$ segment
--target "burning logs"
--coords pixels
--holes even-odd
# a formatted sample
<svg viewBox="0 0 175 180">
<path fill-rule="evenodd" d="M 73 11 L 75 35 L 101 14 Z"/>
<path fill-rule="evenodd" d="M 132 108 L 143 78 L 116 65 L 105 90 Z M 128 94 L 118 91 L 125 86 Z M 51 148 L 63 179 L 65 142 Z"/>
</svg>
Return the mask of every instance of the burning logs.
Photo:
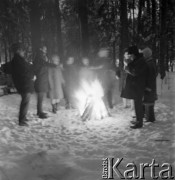
<svg viewBox="0 0 175 180">
<path fill-rule="evenodd" d="M 79 91 L 76 92 L 77 104 L 81 117 L 83 121 L 94 119 L 102 119 L 108 116 L 109 116 L 108 110 L 107 109 L 103 100 L 104 92 L 102 87 L 98 79 L 95 79 L 95 80 L 89 83 L 89 82 L 84 81 L 81 83 L 81 87 Z"/>
</svg>

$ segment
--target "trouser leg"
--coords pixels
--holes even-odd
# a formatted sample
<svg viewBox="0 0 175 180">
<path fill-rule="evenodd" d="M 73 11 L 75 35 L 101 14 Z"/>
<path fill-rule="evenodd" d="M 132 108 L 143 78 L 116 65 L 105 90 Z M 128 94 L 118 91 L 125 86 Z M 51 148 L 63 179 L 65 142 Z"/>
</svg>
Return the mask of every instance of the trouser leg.
<svg viewBox="0 0 175 180">
<path fill-rule="evenodd" d="M 136 116 L 136 120 L 139 124 L 143 124 L 143 112 L 142 99 L 141 98 L 139 99 L 134 100 L 135 112 Z"/>
<path fill-rule="evenodd" d="M 63 90 L 65 102 L 65 106 L 67 110 L 68 109 L 70 108 L 70 97 L 71 99 L 70 94 L 71 91 L 69 90 L 71 89 L 69 85 L 68 84 L 64 86 L 63 85 Z"/>
<path fill-rule="evenodd" d="M 31 95 L 31 93 L 22 93 L 21 96 L 22 98 L 20 106 L 19 118 L 19 122 L 24 122 L 26 120 L 26 116 L 28 111 L 29 103 Z"/>
<path fill-rule="evenodd" d="M 150 122 L 154 122 L 155 120 L 154 106 L 155 105 L 147 105 L 145 106 L 146 112 L 146 120 Z"/>
<path fill-rule="evenodd" d="M 46 93 L 41 92 L 43 93 L 37 93 L 37 114 L 43 113 L 43 102 L 45 94 Z"/>
</svg>

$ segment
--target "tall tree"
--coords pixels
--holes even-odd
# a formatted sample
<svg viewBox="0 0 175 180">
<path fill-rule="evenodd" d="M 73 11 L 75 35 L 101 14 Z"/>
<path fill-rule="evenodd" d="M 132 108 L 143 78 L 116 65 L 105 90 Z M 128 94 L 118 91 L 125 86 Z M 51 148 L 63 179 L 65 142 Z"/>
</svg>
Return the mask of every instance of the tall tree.
<svg viewBox="0 0 175 180">
<path fill-rule="evenodd" d="M 138 11 L 138 23 L 137 30 L 138 34 L 140 34 L 142 30 L 141 17 L 142 19 L 142 12 L 144 5 L 144 0 L 139 0 Z"/>
<path fill-rule="evenodd" d="M 153 56 L 155 59 L 156 55 L 156 38 L 155 40 L 157 32 L 156 27 L 156 18 L 157 20 L 156 16 L 157 12 L 156 14 L 157 10 L 156 9 L 156 0 L 151 0 L 152 6 L 152 31 L 153 37 L 152 44 Z"/>
<path fill-rule="evenodd" d="M 81 40 L 82 55 L 85 56 L 87 56 L 89 52 L 89 37 L 88 22 L 88 15 L 87 4 L 87 0 L 77 0 L 78 10 L 78 14 L 80 22 L 80 26 Z"/>
<path fill-rule="evenodd" d="M 31 33 L 31 37 L 32 49 L 34 53 L 39 46 L 40 46 L 41 40 L 41 31 L 40 26 L 41 28 L 40 23 L 40 8 L 39 6 L 40 0 L 31 0 L 30 2 L 29 0 L 30 12 L 30 17 Z"/>
<path fill-rule="evenodd" d="M 128 26 L 127 11 L 127 0 L 120 0 L 120 46 L 119 55 L 120 63 L 123 67 L 123 56 L 124 50 L 128 45 L 129 40 L 128 39 Z"/>
<path fill-rule="evenodd" d="M 161 29 L 160 34 L 160 50 L 159 55 L 160 55 L 159 59 L 159 63 L 160 71 L 161 79 L 163 79 L 164 78 L 166 74 L 165 73 L 165 61 L 166 47 L 167 43 L 166 45 L 166 19 L 167 5 L 167 1 L 163 0 L 160 0 L 160 31 Z"/>
<path fill-rule="evenodd" d="M 61 23 L 61 19 L 60 4 L 60 0 L 55 0 L 55 15 L 56 19 L 57 33 L 56 37 L 58 45 L 58 52 L 62 59 L 64 53 L 63 50 L 63 45 L 62 36 Z"/>
</svg>

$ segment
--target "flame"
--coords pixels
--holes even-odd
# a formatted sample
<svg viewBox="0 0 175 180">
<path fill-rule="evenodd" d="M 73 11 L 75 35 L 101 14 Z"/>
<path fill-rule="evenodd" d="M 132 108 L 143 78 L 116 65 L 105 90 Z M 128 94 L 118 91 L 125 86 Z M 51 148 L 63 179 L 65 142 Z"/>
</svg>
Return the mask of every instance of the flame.
<svg viewBox="0 0 175 180">
<path fill-rule="evenodd" d="M 104 92 L 101 84 L 98 79 L 96 79 L 91 82 L 90 82 L 83 80 L 81 83 L 81 87 L 75 94 L 75 96 L 77 100 L 77 105 L 80 115 L 82 116 L 85 111 L 89 104 L 91 107 L 91 114 L 89 115 L 90 119 L 101 119 L 107 116 L 108 116 L 108 112 L 105 105 L 103 100 L 104 94 Z"/>
</svg>

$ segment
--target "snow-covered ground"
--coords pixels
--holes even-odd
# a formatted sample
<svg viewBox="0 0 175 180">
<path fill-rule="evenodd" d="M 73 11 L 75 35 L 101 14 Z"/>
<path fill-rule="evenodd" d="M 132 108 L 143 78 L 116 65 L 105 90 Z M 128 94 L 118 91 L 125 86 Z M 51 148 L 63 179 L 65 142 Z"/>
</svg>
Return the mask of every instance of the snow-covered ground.
<svg viewBox="0 0 175 180">
<path fill-rule="evenodd" d="M 62 109 L 55 115 L 50 112 L 51 109 L 49 100 L 46 100 L 44 105 L 49 114 L 49 118 L 45 120 L 38 119 L 36 115 L 36 101 L 34 94 L 30 106 L 28 118 L 31 120 L 28 127 L 19 127 L 17 124 L 18 108 L 20 101 L 20 97 L 16 94 L 0 97 L 0 180 L 98 180 L 102 179 L 102 159 L 107 157 L 124 158 L 124 159 L 119 169 L 126 169 L 125 164 L 132 162 L 136 164 L 143 163 L 150 163 L 154 158 L 160 165 L 167 162 L 175 166 L 175 136 L 174 132 L 175 126 L 175 117 L 173 113 L 175 109 L 175 73 L 170 73 L 168 78 L 161 82 L 158 77 L 158 89 L 159 99 L 156 104 L 155 112 L 156 112 L 156 123 L 145 123 L 142 129 L 133 130 L 129 128 L 132 114 L 131 109 L 124 109 L 120 100 L 111 112 L 112 117 L 101 120 L 82 122 L 80 118 L 77 110 L 68 110 Z M 151 179 L 148 169 L 145 174 L 147 180 Z"/>
</svg>

